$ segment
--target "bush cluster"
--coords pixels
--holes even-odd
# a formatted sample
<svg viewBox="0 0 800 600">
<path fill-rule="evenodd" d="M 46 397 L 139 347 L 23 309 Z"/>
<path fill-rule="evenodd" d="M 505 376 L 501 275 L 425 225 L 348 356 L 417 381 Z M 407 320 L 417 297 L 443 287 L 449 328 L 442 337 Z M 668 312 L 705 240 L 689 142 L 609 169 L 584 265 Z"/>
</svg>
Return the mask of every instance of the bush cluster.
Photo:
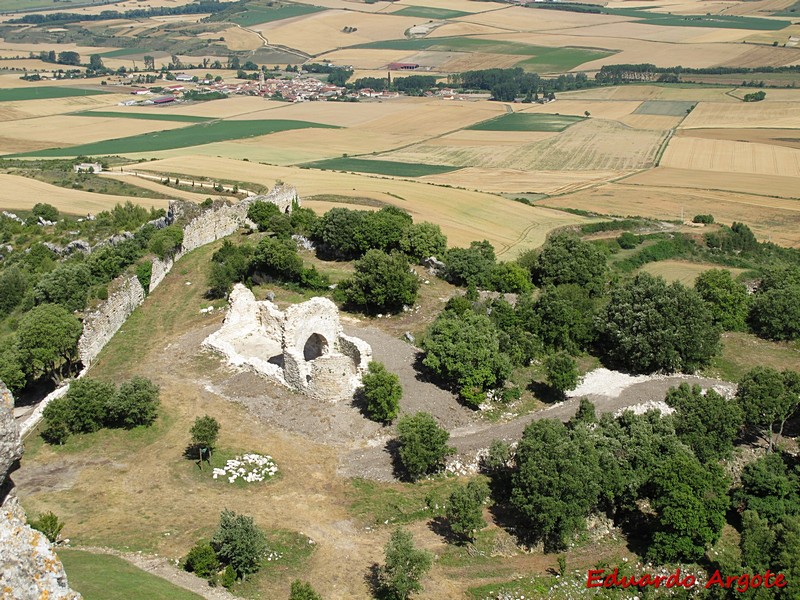
<svg viewBox="0 0 800 600">
<path fill-rule="evenodd" d="M 119 385 L 118 390 L 113 384 L 94 379 L 85 378 L 74 381 L 65 395 L 52 401 L 43 412 L 44 424 L 41 435 L 49 444 L 63 444 L 71 434 L 90 433 L 105 427 L 130 429 L 134 427 L 151 425 L 157 419 L 159 403 L 159 388 L 148 379 L 140 377 L 135 377 Z"/>
</svg>

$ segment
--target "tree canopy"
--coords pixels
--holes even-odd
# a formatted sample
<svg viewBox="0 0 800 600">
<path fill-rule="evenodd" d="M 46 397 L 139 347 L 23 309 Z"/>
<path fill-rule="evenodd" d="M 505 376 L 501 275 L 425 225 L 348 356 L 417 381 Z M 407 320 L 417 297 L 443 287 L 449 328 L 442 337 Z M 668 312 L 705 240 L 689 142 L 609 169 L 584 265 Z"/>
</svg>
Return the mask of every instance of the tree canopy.
<svg viewBox="0 0 800 600">
<path fill-rule="evenodd" d="M 53 304 L 43 304 L 33 308 L 21 318 L 17 332 L 19 356 L 27 376 L 33 380 L 43 376 L 49 376 L 57 383 L 66 375 L 77 358 L 77 344 L 82 332 L 82 326 L 79 320 L 62 306 Z"/>
<path fill-rule="evenodd" d="M 427 474 L 440 470 L 444 465 L 446 457 L 453 453 L 453 449 L 447 445 L 449 438 L 449 433 L 439 426 L 435 418 L 428 413 L 421 412 L 401 417 L 397 424 L 399 448 L 398 452 L 400 461 L 412 480 L 416 480 Z"/>
</svg>

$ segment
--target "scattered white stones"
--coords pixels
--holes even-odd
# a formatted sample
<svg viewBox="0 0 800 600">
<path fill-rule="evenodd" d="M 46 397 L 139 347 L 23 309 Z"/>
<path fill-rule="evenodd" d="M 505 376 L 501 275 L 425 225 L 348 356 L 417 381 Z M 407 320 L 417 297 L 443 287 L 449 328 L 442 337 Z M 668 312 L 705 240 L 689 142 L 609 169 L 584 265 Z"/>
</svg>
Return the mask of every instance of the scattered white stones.
<svg viewBox="0 0 800 600">
<path fill-rule="evenodd" d="M 249 483 L 268 480 L 275 476 L 278 472 L 278 468 L 271 456 L 252 453 L 248 453 L 227 461 L 224 468 L 214 468 L 212 476 L 215 479 L 222 477 L 226 477 L 230 483 L 234 483 L 237 479 L 241 479 Z"/>
<path fill-rule="evenodd" d="M 619 417 L 624 411 L 631 411 L 636 415 L 642 415 L 652 410 L 657 410 L 663 415 L 668 415 L 672 414 L 676 411 L 663 401 L 648 401 L 646 402 L 626 407 L 615 412 L 613 417 Z"/>
</svg>

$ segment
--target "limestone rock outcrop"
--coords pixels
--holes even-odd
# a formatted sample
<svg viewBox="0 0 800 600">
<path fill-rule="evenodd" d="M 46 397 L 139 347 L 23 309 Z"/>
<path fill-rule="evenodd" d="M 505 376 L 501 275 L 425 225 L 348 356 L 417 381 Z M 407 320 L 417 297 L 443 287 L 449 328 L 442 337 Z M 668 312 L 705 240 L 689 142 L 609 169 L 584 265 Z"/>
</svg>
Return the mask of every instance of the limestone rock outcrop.
<svg viewBox="0 0 800 600">
<path fill-rule="evenodd" d="M 248 368 L 273 380 L 314 398 L 333 402 L 352 397 L 372 357 L 371 347 L 365 341 L 344 334 L 336 305 L 326 298 L 318 297 L 289 307 L 283 312 L 269 300 L 257 301 L 251 290 L 238 283 L 230 294 L 228 313 L 222 327 L 203 341 L 203 345 L 222 353 L 232 365 Z"/>
<path fill-rule="evenodd" d="M 0 598 L 11 600 L 79 600 L 82 596 L 69 588 L 65 571 L 47 538 L 27 525 L 25 514 L 17 500 L 10 474 L 15 469 L 22 454 L 22 445 L 13 415 L 13 397 L 5 385 L 0 381 Z"/>
</svg>

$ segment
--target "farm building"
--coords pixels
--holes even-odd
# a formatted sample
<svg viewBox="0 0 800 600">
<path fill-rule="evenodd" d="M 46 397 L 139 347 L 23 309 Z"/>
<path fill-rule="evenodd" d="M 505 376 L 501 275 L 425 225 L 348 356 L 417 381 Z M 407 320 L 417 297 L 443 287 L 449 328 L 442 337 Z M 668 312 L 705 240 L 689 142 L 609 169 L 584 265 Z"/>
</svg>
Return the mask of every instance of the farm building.
<svg viewBox="0 0 800 600">
<path fill-rule="evenodd" d="M 420 65 L 416 63 L 391 62 L 388 66 L 389 70 L 414 70 L 420 67 Z"/>
<path fill-rule="evenodd" d="M 175 76 L 176 81 L 186 82 L 190 82 L 193 80 L 193 76 L 185 73 L 180 73 Z"/>
<path fill-rule="evenodd" d="M 162 96 L 154 99 L 153 98 L 153 103 L 157 105 L 161 105 L 173 102 L 175 101 L 175 97 L 171 96 Z"/>
</svg>

